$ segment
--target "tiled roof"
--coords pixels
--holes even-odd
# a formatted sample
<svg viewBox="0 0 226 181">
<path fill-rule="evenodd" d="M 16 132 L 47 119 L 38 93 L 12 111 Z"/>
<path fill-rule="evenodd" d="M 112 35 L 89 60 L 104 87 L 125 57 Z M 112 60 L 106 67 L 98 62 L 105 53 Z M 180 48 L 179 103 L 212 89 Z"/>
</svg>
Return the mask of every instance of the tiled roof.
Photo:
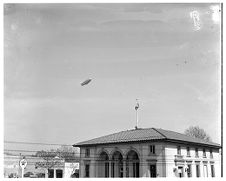
<svg viewBox="0 0 226 181">
<path fill-rule="evenodd" d="M 216 143 L 203 140 L 204 139 L 193 138 L 195 137 L 188 136 L 184 134 L 172 131 L 160 129 L 155 129 L 159 132 L 164 135 L 167 139 L 181 141 L 193 143 L 203 144 L 208 145 L 220 147 L 220 145 Z"/>
<path fill-rule="evenodd" d="M 153 128 L 149 128 L 145 129 L 139 128 L 140 129 L 135 129 L 124 131 L 100 137 L 86 141 L 78 143 L 72 146 L 82 146 L 95 145 L 106 144 L 131 142 L 142 141 L 161 140 L 170 141 L 168 140 L 175 141 L 180 141 L 192 143 L 197 144 L 207 145 L 211 146 L 220 147 L 220 145 L 216 143 L 210 142 L 184 135 L 184 134 L 179 133 L 172 131 L 160 129 Z"/>
</svg>

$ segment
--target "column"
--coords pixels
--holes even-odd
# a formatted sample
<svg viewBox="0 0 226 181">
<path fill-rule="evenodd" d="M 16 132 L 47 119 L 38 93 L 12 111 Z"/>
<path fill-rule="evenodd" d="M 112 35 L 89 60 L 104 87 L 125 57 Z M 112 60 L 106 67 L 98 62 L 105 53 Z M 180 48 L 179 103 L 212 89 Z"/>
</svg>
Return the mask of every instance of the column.
<svg viewBox="0 0 226 181">
<path fill-rule="evenodd" d="M 211 164 L 212 163 L 208 162 L 208 177 L 212 177 L 211 166 Z"/>
<path fill-rule="evenodd" d="M 65 176 L 65 173 L 64 168 L 60 169 L 62 170 L 62 178 L 66 177 Z"/>
<path fill-rule="evenodd" d="M 109 176 L 111 179 L 112 169 L 112 162 L 113 161 L 109 160 Z"/>
<path fill-rule="evenodd" d="M 196 163 L 193 161 L 191 165 L 191 169 L 192 171 L 191 174 L 192 172 L 192 177 L 196 177 Z"/>
<path fill-rule="evenodd" d="M 124 158 L 123 163 L 123 178 L 126 178 L 126 160 Z"/>
<path fill-rule="evenodd" d="M 130 160 L 128 165 L 129 169 L 129 177 L 133 177 L 133 165 L 131 161 Z"/>
<path fill-rule="evenodd" d="M 53 178 L 56 178 L 56 169 L 54 168 L 53 170 L 54 174 Z"/>
<path fill-rule="evenodd" d="M 204 171 L 204 166 L 203 162 L 200 162 L 200 177 L 204 177 L 204 174 L 203 169 Z"/>
<path fill-rule="evenodd" d="M 80 178 L 84 178 L 84 173 L 83 175 L 84 171 L 84 161 L 80 161 L 79 170 L 79 176 Z"/>
<path fill-rule="evenodd" d="M 48 169 L 45 169 L 45 178 L 48 178 Z"/>
<path fill-rule="evenodd" d="M 95 177 L 95 165 L 93 164 L 95 164 L 93 160 L 90 160 L 90 165 L 89 163 L 90 167 L 89 165 L 90 171 L 90 176 L 88 177 L 93 177 L 91 178 Z"/>
</svg>

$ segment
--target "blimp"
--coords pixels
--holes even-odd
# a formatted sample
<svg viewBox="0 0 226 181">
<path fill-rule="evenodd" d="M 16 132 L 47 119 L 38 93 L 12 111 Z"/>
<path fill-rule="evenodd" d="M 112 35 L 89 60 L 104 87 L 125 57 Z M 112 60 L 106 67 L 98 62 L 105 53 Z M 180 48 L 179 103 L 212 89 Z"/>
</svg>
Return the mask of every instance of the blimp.
<svg viewBox="0 0 226 181">
<path fill-rule="evenodd" d="M 81 83 L 81 87 L 82 86 L 86 85 L 91 82 L 92 79 L 90 78 Z"/>
</svg>

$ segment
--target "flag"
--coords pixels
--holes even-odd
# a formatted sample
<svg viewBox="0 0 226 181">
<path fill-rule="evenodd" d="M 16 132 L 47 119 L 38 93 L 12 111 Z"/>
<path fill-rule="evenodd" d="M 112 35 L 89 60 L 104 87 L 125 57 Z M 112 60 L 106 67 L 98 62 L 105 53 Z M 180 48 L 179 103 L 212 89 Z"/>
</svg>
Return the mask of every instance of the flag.
<svg viewBox="0 0 226 181">
<path fill-rule="evenodd" d="M 139 103 L 137 103 L 135 107 L 135 109 L 136 111 L 139 107 Z"/>
</svg>

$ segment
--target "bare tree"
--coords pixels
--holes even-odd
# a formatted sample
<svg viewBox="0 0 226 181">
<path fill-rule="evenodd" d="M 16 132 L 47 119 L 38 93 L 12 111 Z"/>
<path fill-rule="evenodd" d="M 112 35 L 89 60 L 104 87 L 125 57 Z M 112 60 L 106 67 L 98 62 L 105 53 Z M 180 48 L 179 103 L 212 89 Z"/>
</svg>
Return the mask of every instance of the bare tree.
<svg viewBox="0 0 226 181">
<path fill-rule="evenodd" d="M 58 156 L 58 157 L 62 158 L 66 161 L 71 161 L 73 162 L 78 161 L 79 157 L 79 153 L 78 149 L 73 147 L 68 146 L 64 146 L 64 145 L 62 146 L 56 150 L 56 152 Z"/>
<path fill-rule="evenodd" d="M 190 136 L 201 139 L 208 141 L 212 141 L 211 140 L 210 136 L 206 133 L 204 129 L 200 128 L 197 126 L 191 126 L 187 129 L 186 129 L 184 133 L 189 136 Z"/>
<path fill-rule="evenodd" d="M 35 165 L 36 168 L 42 168 L 47 170 L 49 175 L 49 170 L 56 167 L 62 167 L 64 161 L 70 161 L 75 162 L 79 160 L 79 152 L 75 148 L 67 146 L 61 146 L 61 147 L 56 149 L 52 149 L 49 151 L 40 151 L 36 152 L 35 156 L 41 158 L 42 160 L 43 161 L 36 162 Z"/>
<path fill-rule="evenodd" d="M 62 165 L 62 161 L 58 156 L 56 151 L 55 150 L 45 151 L 41 150 L 43 151 L 38 151 L 35 156 L 36 156 L 42 159 L 43 160 L 35 163 L 35 168 L 39 168 L 46 169 L 46 170 L 49 176 L 49 170 L 55 167 L 58 167 Z"/>
</svg>

